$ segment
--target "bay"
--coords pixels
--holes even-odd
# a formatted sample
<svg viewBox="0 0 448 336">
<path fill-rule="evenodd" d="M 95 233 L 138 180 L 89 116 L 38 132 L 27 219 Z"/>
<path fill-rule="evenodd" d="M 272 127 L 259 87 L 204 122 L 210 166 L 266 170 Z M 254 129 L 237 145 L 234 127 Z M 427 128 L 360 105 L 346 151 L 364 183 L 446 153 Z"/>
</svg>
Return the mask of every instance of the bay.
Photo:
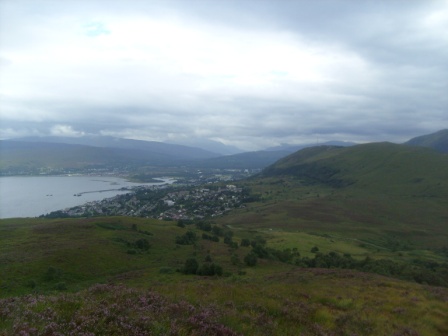
<svg viewBox="0 0 448 336">
<path fill-rule="evenodd" d="M 100 200 L 118 195 L 131 192 L 128 190 L 118 190 L 121 188 L 127 188 L 144 185 L 148 186 L 153 185 L 158 185 L 174 182 L 170 179 L 166 179 L 158 183 L 134 183 L 118 177 L 103 176 L 15 176 L 13 177 L 0 177 L 0 218 L 31 217 L 35 217 L 54 211 L 76 206 L 81 205 L 87 202 Z"/>
</svg>

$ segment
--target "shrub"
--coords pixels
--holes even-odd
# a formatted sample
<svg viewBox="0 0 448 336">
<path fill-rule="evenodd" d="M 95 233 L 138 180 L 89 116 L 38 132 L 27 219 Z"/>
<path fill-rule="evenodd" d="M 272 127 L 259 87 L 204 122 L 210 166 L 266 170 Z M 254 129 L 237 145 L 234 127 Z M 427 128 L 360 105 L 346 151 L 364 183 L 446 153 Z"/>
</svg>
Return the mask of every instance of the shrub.
<svg viewBox="0 0 448 336">
<path fill-rule="evenodd" d="M 56 290 L 67 290 L 67 286 L 65 282 L 60 282 L 58 283 L 54 286 L 55 291 Z"/>
<path fill-rule="evenodd" d="M 177 236 L 175 240 L 176 244 L 183 245 L 191 245 L 195 243 L 197 239 L 196 233 L 190 230 L 185 233 L 185 234 L 181 236 Z"/>
<path fill-rule="evenodd" d="M 202 239 L 207 240 L 213 241 L 214 242 L 219 242 L 219 237 L 216 236 L 212 236 L 205 233 L 202 234 Z"/>
<path fill-rule="evenodd" d="M 137 240 L 134 244 L 136 248 L 143 250 L 149 250 L 150 246 L 149 241 L 146 239 L 142 238 L 142 239 Z"/>
<path fill-rule="evenodd" d="M 196 259 L 194 258 L 190 258 L 185 261 L 184 269 L 183 267 L 182 273 L 187 274 L 196 274 L 197 271 L 199 267 L 199 265 Z"/>
<path fill-rule="evenodd" d="M 252 267 L 256 265 L 258 260 L 257 255 L 253 252 L 251 252 L 244 257 L 244 261 L 246 265 Z"/>
<path fill-rule="evenodd" d="M 197 270 L 196 274 L 198 275 L 207 276 L 211 276 L 216 275 L 220 276 L 223 274 L 223 270 L 222 267 L 216 264 L 212 263 L 205 263 Z"/>
<path fill-rule="evenodd" d="M 33 289 L 36 288 L 37 284 L 35 280 L 31 279 L 32 280 L 28 280 L 26 283 L 26 286 Z"/>
<path fill-rule="evenodd" d="M 159 269 L 159 273 L 164 274 L 170 274 L 174 273 L 174 270 L 172 268 L 168 267 L 162 267 Z"/>
<path fill-rule="evenodd" d="M 245 238 L 241 240 L 240 246 L 245 247 L 251 246 L 250 245 L 250 240 L 246 238 Z"/>
<path fill-rule="evenodd" d="M 239 265 L 241 262 L 237 254 L 232 254 L 231 259 L 232 264 L 235 265 Z"/>
<path fill-rule="evenodd" d="M 56 280 L 60 278 L 62 274 L 62 271 L 54 267 L 50 266 L 47 270 L 44 275 L 44 280 L 47 281 L 51 281 Z"/>
<path fill-rule="evenodd" d="M 207 231 L 208 232 L 212 231 L 212 227 L 210 223 L 202 222 L 203 221 L 196 223 L 196 227 L 201 230 L 203 231 Z"/>
</svg>

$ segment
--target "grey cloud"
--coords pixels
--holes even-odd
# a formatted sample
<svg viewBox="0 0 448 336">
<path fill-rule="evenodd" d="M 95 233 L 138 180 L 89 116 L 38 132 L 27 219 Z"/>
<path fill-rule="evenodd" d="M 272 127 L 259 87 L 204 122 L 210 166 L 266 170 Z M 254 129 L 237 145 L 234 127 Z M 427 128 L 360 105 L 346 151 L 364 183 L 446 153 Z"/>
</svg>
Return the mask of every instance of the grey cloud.
<svg viewBox="0 0 448 336">
<path fill-rule="evenodd" d="M 320 140 L 374 141 L 379 140 L 401 141 L 416 135 L 432 132 L 447 127 L 448 87 L 448 24 L 441 19 L 448 16 L 448 6 L 440 1 L 350 1 L 346 0 L 310 1 L 231 1 L 109 1 L 106 7 L 102 1 L 41 1 L 38 7 L 34 1 L 0 1 L 0 70 L 8 75 L 8 80 L 0 80 L 0 112 L 2 133 L 12 136 L 26 132 L 48 134 L 58 125 L 65 125 L 59 131 L 112 134 L 151 140 L 162 140 L 186 137 L 203 137 L 219 139 L 246 149 L 256 149 L 288 142 L 296 143 Z M 132 44 L 123 46 L 125 39 L 116 43 L 106 39 L 119 33 L 113 28 L 117 21 L 134 18 L 138 20 L 170 20 L 165 27 L 169 31 L 171 23 L 192 27 L 206 35 L 192 38 L 194 48 L 203 48 L 203 53 L 195 53 L 186 46 L 181 50 L 174 45 L 176 34 L 164 36 L 162 30 L 157 45 L 145 44 L 145 34 Z M 296 49 L 308 48 L 325 61 L 309 67 L 319 75 L 317 80 L 306 78 L 307 67 L 301 68 L 298 60 L 287 64 L 297 69 L 268 68 L 284 60 L 278 53 L 263 49 L 251 59 L 244 58 L 252 45 L 261 49 L 263 36 L 288 40 Z M 240 72 L 226 72 L 227 60 L 217 60 L 219 52 L 235 46 L 228 44 L 241 36 L 241 59 L 232 54 L 238 71 L 249 71 L 239 79 Z M 54 48 L 66 38 L 73 39 L 75 56 Z M 266 72 L 262 72 L 263 65 L 249 72 L 253 63 L 266 60 Z M 430 15 L 442 15 L 438 21 L 427 21 Z M 45 54 L 47 48 L 62 53 L 58 55 Z M 209 32 L 214 32 L 213 40 L 207 40 Z M 162 52 L 155 47 L 167 48 Z"/>
</svg>

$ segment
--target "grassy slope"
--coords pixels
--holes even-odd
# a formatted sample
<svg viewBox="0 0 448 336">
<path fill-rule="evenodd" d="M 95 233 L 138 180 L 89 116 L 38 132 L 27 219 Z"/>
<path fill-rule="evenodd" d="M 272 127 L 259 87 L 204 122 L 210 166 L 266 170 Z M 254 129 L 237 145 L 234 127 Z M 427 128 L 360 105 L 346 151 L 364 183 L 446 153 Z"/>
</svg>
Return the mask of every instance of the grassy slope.
<svg viewBox="0 0 448 336">
<path fill-rule="evenodd" d="M 391 240 L 400 241 L 413 249 L 431 249 L 435 250 L 447 245 L 448 237 L 448 211 L 446 207 L 448 203 L 448 156 L 424 149 L 384 143 L 355 146 L 348 148 L 323 147 L 307 149 L 287 157 L 265 171 L 262 177 L 243 183 L 262 197 L 261 202 L 253 203 L 246 209 L 240 210 L 223 219 L 223 223 L 246 228 L 252 227 L 297 232 L 329 234 L 337 238 L 356 239 L 382 249 L 388 249 Z"/>
<path fill-rule="evenodd" d="M 374 275 L 345 270 L 304 269 L 270 260 L 263 260 L 254 268 L 231 264 L 230 259 L 234 252 L 242 258 L 250 249 L 242 247 L 231 251 L 226 244 L 200 240 L 197 246 L 176 246 L 174 239 L 193 227 L 181 228 L 170 222 L 116 217 L 68 220 L 22 219 L 0 221 L 0 262 L 1 296 L 21 295 L 12 301 L 8 299 L 0 300 L 0 336 L 27 329 L 27 323 L 43 331 L 49 325 L 41 316 L 51 314 L 52 329 L 67 333 L 70 329 L 70 321 L 82 321 L 83 330 L 106 334 L 132 334 L 129 330 L 121 329 L 112 322 L 125 318 L 134 326 L 141 326 L 154 334 L 168 332 L 175 322 L 180 334 L 219 334 L 217 329 L 206 329 L 196 320 L 201 316 L 210 324 L 210 319 L 240 334 L 253 335 L 297 335 L 299 331 L 305 335 L 333 333 L 343 335 L 355 333 L 365 335 L 417 333 L 421 335 L 442 335 L 448 333 L 448 290 L 400 281 Z M 232 276 L 218 278 L 181 275 L 171 271 L 182 266 L 186 258 L 193 256 L 202 262 L 208 253 Z M 252 231 L 234 230 L 234 240 L 238 241 L 245 236 L 263 235 L 272 240 L 272 244 L 287 244 L 281 232 Z M 151 243 L 151 250 L 135 255 L 126 254 L 128 248 L 122 240 L 133 241 L 146 237 Z M 150 307 L 141 310 L 137 309 L 148 295 L 147 288 L 161 296 L 162 315 Z M 106 290 L 84 289 L 97 283 L 124 284 L 137 289 L 131 291 L 123 287 L 111 287 Z M 45 278 L 49 265 L 62 272 L 55 278 L 50 280 Z M 63 281 L 69 293 L 61 295 L 54 288 Z M 33 299 L 23 294 L 42 293 L 47 295 Z M 131 229 L 134 223 L 140 231 L 148 231 L 150 235 Z M 325 237 L 313 236 L 316 244 Z M 348 247 L 340 242 L 342 251 Z M 311 237 L 303 236 L 302 240 L 307 241 Z M 99 311 L 100 319 L 94 320 Z"/>
</svg>

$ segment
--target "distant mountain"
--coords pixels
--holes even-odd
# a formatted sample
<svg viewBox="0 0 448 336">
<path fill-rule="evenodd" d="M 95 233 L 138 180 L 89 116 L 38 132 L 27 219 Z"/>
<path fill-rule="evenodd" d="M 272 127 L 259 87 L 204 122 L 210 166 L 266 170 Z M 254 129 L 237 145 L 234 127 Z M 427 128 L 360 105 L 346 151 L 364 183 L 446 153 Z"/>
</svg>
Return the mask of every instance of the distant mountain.
<svg viewBox="0 0 448 336">
<path fill-rule="evenodd" d="M 22 174 L 49 173 L 59 173 L 67 171 L 75 172 L 87 169 L 120 169 L 125 170 L 137 168 L 144 166 L 170 166 L 184 164 L 188 162 L 220 156 L 217 154 L 209 152 L 202 149 L 179 145 L 105 137 L 89 137 L 75 138 L 53 137 L 33 137 L 10 140 L 0 140 L 0 173 L 9 175 Z"/>
<path fill-rule="evenodd" d="M 231 155 L 240 153 L 244 152 L 244 151 L 234 146 L 226 145 L 220 142 L 207 139 L 200 139 L 194 138 L 196 139 L 186 139 L 182 141 L 182 145 L 199 148 L 215 153 L 219 153 L 221 155 Z M 178 142 L 166 142 L 172 144 L 181 144 Z"/>
<path fill-rule="evenodd" d="M 304 148 L 320 146 L 334 146 L 347 147 L 352 146 L 357 144 L 353 142 L 337 141 L 329 141 L 324 143 L 316 144 L 318 143 L 312 144 L 293 145 L 289 144 L 283 144 L 279 146 L 271 147 L 266 149 L 266 151 L 285 151 L 291 153 L 295 152 Z"/>
<path fill-rule="evenodd" d="M 407 145 L 415 146 L 428 147 L 436 150 L 443 153 L 448 153 L 448 129 L 444 129 L 434 133 L 413 138 L 405 143 Z"/>
<path fill-rule="evenodd" d="M 73 144 L 97 147 L 122 149 L 141 150 L 151 154 L 160 155 L 180 160 L 203 159 L 220 156 L 219 154 L 204 150 L 204 149 L 181 145 L 169 144 L 160 142 L 136 140 L 119 138 L 107 136 L 94 136 L 72 137 L 59 137 L 48 136 L 44 137 L 29 137 L 14 139 L 16 141 L 48 143 L 54 143 Z"/>
<path fill-rule="evenodd" d="M 275 162 L 281 158 L 286 156 L 290 153 L 286 151 L 256 151 L 252 152 L 249 152 L 232 155 L 218 157 L 205 160 L 198 161 L 191 164 L 199 166 L 202 168 L 209 168 L 232 169 L 262 169 Z"/>
<path fill-rule="evenodd" d="M 64 169 L 107 168 L 120 168 L 138 165 L 165 165 L 172 164 L 174 160 L 172 156 L 159 153 L 148 153 L 147 151 L 136 149 L 112 148 L 105 148 L 81 145 L 67 144 L 0 140 L 0 173 L 11 172 L 50 171 Z"/>
<path fill-rule="evenodd" d="M 26 171 L 43 169 L 52 170 L 74 168 L 72 169 L 99 168 L 116 168 L 146 166 L 154 165 L 158 166 L 181 165 L 189 165 L 193 167 L 204 168 L 239 169 L 262 169 L 290 153 L 283 151 L 266 151 L 243 153 L 223 156 L 198 148 L 172 144 L 95 136 L 77 138 L 61 137 L 31 137 L 0 141 L 0 172 L 19 171 L 23 168 Z"/>
</svg>

